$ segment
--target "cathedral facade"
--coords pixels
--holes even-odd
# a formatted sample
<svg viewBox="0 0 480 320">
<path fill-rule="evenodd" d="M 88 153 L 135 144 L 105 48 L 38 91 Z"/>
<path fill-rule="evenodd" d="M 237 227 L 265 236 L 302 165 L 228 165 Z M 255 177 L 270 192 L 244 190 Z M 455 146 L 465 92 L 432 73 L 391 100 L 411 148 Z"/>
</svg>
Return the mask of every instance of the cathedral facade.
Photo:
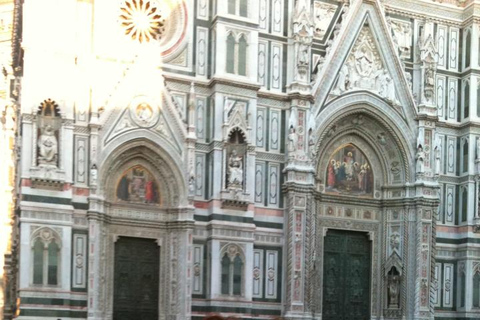
<svg viewBox="0 0 480 320">
<path fill-rule="evenodd" d="M 480 315 L 480 2 L 476 0 L 295 0 L 16 0 L 13 19 L 11 100 L 3 113 L 2 128 L 13 135 L 16 172 L 14 179 L 15 207 L 12 219 L 12 243 L 5 266 L 5 319 L 172 320 L 201 320 L 213 315 L 236 319 L 478 319 Z"/>
</svg>

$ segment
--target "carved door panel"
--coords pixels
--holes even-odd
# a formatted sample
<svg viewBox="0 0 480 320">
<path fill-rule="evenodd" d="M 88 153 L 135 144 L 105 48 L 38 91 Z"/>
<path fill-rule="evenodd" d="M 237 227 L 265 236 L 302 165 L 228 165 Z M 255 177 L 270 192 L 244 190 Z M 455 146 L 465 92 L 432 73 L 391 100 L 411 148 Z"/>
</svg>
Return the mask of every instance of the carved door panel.
<svg viewBox="0 0 480 320">
<path fill-rule="evenodd" d="M 364 233 L 329 230 L 325 238 L 324 253 L 322 319 L 327 320 L 361 320 L 370 318 L 369 310 L 370 294 L 370 243 L 367 236 Z"/>
<path fill-rule="evenodd" d="M 121 237 L 115 244 L 114 287 L 114 295 L 113 320 L 158 320 L 159 265 L 159 256 L 160 250 L 155 240 L 125 237 Z"/>
</svg>

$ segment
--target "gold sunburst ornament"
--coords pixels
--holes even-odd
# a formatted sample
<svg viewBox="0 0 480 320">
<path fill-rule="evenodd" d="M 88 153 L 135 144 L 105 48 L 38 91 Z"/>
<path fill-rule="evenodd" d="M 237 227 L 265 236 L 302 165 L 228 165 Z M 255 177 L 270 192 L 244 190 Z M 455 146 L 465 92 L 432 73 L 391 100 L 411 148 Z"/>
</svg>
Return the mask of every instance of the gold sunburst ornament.
<svg viewBox="0 0 480 320">
<path fill-rule="evenodd" d="M 127 0 L 122 3 L 120 17 L 121 24 L 125 31 L 125 34 L 133 40 L 137 40 L 141 43 L 160 39 L 164 29 L 164 19 L 155 1 L 143 0 Z"/>
</svg>

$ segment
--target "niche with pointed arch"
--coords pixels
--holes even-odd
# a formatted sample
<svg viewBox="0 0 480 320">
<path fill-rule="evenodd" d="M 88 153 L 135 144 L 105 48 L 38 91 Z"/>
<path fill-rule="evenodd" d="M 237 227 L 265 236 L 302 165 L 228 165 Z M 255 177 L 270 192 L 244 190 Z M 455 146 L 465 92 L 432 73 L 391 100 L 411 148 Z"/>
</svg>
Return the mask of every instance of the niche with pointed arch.
<svg viewBox="0 0 480 320">
<path fill-rule="evenodd" d="M 326 192 L 329 193 L 371 197 L 373 194 L 374 184 L 373 175 L 373 171 L 367 158 L 357 147 L 352 144 L 347 144 L 335 150 L 329 159 L 326 171 Z"/>
<path fill-rule="evenodd" d="M 121 176 L 117 183 L 116 190 L 116 198 L 118 202 L 145 204 L 160 204 L 160 197 L 158 184 L 154 176 L 147 169 L 140 165 L 136 165 L 126 170 Z"/>
</svg>

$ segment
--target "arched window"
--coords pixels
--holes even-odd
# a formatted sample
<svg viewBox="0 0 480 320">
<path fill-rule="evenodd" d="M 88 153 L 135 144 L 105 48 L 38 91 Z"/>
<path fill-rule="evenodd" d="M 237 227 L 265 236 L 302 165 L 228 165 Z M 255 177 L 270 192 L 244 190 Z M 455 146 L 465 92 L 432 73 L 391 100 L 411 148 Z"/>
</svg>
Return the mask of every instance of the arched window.
<svg viewBox="0 0 480 320">
<path fill-rule="evenodd" d="M 248 6 L 248 0 L 239 0 L 239 15 L 243 17 L 248 17 L 248 9 L 247 4 Z"/>
<path fill-rule="evenodd" d="M 33 264 L 34 268 L 33 273 L 33 284 L 43 284 L 43 269 L 44 263 L 43 265 L 44 257 L 44 244 L 42 240 L 38 238 L 35 242 L 33 250 L 34 260 Z"/>
<path fill-rule="evenodd" d="M 229 245 L 224 252 L 223 257 L 221 261 L 221 294 L 225 295 L 234 296 L 232 295 L 238 296 L 242 295 L 244 266 L 244 262 L 240 253 L 240 249 L 235 245 Z"/>
<path fill-rule="evenodd" d="M 480 117 L 480 77 L 477 77 L 477 116 Z"/>
<path fill-rule="evenodd" d="M 229 73 L 235 73 L 235 47 L 236 45 L 234 36 L 230 33 L 227 37 L 227 42 L 226 63 L 226 72 Z"/>
<path fill-rule="evenodd" d="M 241 16 L 242 17 L 248 18 L 248 0 L 228 0 L 228 14 L 237 15 Z"/>
<path fill-rule="evenodd" d="M 468 80 L 464 82 L 464 118 L 465 118 L 469 117 L 469 113 L 470 91 L 470 83 Z"/>
<path fill-rule="evenodd" d="M 238 48 L 238 74 L 241 75 L 246 76 L 246 64 L 247 46 L 247 42 L 244 36 L 242 35 L 239 41 Z"/>
<path fill-rule="evenodd" d="M 459 275 L 460 289 L 460 307 L 465 307 L 465 291 L 466 279 L 465 275 L 463 271 L 460 271 Z"/>
<path fill-rule="evenodd" d="M 473 307 L 480 307 L 480 275 L 478 271 L 478 269 L 473 278 Z"/>
<path fill-rule="evenodd" d="M 468 139 L 466 139 L 464 140 L 463 149 L 463 172 L 468 172 L 468 150 L 469 146 Z"/>
<path fill-rule="evenodd" d="M 247 74 L 247 47 L 248 49 L 247 40 L 247 35 L 243 34 L 239 36 L 234 33 L 236 32 L 230 32 L 227 37 L 226 44 L 226 73 L 236 74 L 244 76 L 248 75 Z"/>
<path fill-rule="evenodd" d="M 53 231 L 47 228 L 43 228 L 32 237 L 33 241 L 32 251 L 33 261 L 33 268 L 32 283 L 35 285 L 53 285 L 55 286 L 59 284 L 59 273 L 60 251 L 59 239 L 55 235 Z"/>
<path fill-rule="evenodd" d="M 236 295 L 241 295 L 242 276 L 243 264 L 241 258 L 237 255 L 234 260 L 233 267 L 233 294 Z"/>
<path fill-rule="evenodd" d="M 55 239 L 52 239 L 52 242 L 49 244 L 48 249 L 48 284 L 51 285 L 57 285 L 58 283 L 57 274 L 58 276 L 58 264 L 59 246 L 55 243 Z"/>
<path fill-rule="evenodd" d="M 462 192 L 461 193 L 462 204 L 461 211 L 462 209 L 461 217 L 461 221 L 463 222 L 467 221 L 468 200 L 468 186 L 462 186 L 461 188 Z"/>
<path fill-rule="evenodd" d="M 221 292 L 223 294 L 229 295 L 229 278 L 230 264 L 230 260 L 227 253 L 226 252 L 222 260 L 222 278 L 221 283 L 222 287 Z"/>
<path fill-rule="evenodd" d="M 231 14 L 235 14 L 236 10 L 236 0 L 228 0 L 228 13 Z"/>
<path fill-rule="evenodd" d="M 471 42 L 471 30 L 467 30 L 466 38 L 465 43 L 465 68 L 471 67 L 470 66 L 470 60 Z"/>
</svg>

